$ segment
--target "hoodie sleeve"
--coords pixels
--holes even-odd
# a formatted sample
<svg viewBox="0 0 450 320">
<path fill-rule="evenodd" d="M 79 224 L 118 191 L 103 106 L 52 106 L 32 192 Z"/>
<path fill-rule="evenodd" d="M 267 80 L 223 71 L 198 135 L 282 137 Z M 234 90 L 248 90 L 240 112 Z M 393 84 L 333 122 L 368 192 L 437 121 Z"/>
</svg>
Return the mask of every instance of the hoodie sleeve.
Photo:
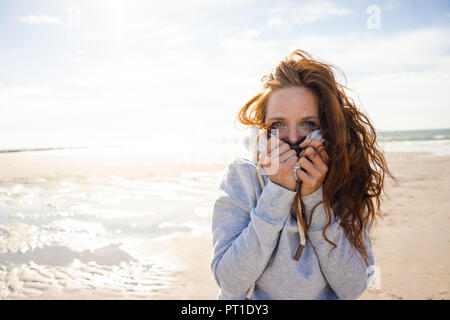
<svg viewBox="0 0 450 320">
<path fill-rule="evenodd" d="M 228 296 L 244 296 L 252 285 L 264 270 L 277 244 L 281 230 L 290 212 L 290 208 L 296 193 L 269 180 L 258 199 L 254 185 L 258 181 L 256 171 L 252 169 L 253 164 L 243 159 L 237 159 L 228 166 L 219 188 L 220 194 L 215 200 L 212 221 L 213 247 L 213 254 L 211 265 L 215 280 L 223 292 Z"/>
<path fill-rule="evenodd" d="M 331 209 L 332 218 L 330 226 L 326 229 L 326 235 L 329 240 L 336 244 L 336 248 L 329 252 L 334 247 L 324 239 L 322 232 L 327 222 L 327 215 L 323 203 L 316 207 L 313 214 L 308 236 L 315 250 L 318 257 L 321 269 L 330 286 L 340 299 L 348 300 L 358 298 L 364 292 L 373 273 L 374 259 L 370 238 L 367 228 L 365 234 L 364 245 L 368 254 L 369 267 L 364 263 L 361 256 L 357 250 L 352 248 L 350 243 L 345 234 L 344 230 L 335 217 L 333 209 Z M 311 211 L 314 205 L 322 201 L 322 186 L 311 194 L 303 198 L 302 196 L 308 221 L 311 219 Z"/>
</svg>

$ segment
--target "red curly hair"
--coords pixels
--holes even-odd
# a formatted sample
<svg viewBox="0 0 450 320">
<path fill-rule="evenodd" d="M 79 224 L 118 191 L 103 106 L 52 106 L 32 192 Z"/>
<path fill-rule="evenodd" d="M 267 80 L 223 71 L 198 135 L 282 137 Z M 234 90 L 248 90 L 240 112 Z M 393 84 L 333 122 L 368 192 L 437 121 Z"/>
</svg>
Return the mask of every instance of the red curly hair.
<svg viewBox="0 0 450 320">
<path fill-rule="evenodd" d="M 262 77 L 263 87 L 254 97 L 249 100 L 239 112 L 237 119 L 244 125 L 266 128 L 265 119 L 268 101 L 272 93 L 278 89 L 295 86 L 308 88 L 317 96 L 319 103 L 320 130 L 325 141 L 324 145 L 331 159 L 326 177 L 323 184 L 323 201 L 314 206 L 312 212 L 322 202 L 326 210 L 328 221 L 322 232 L 324 239 L 336 248 L 335 244 L 326 237 L 326 230 L 331 224 L 331 207 L 338 218 L 353 248 L 358 250 L 366 265 L 368 265 L 368 258 L 363 238 L 367 226 L 370 231 L 377 216 L 383 218 L 380 209 L 380 204 L 384 187 L 384 179 L 386 174 L 396 180 L 388 169 L 383 152 L 379 147 L 376 140 L 376 131 L 366 115 L 356 107 L 354 101 L 345 94 L 344 89 L 349 89 L 335 80 L 333 70 L 335 66 L 313 59 L 310 54 L 302 50 L 295 50 L 275 67 L 271 73 Z M 295 200 L 302 198 L 298 189 Z M 306 224 L 306 235 L 310 224 Z M 299 209 L 296 205 L 297 214 Z"/>
</svg>

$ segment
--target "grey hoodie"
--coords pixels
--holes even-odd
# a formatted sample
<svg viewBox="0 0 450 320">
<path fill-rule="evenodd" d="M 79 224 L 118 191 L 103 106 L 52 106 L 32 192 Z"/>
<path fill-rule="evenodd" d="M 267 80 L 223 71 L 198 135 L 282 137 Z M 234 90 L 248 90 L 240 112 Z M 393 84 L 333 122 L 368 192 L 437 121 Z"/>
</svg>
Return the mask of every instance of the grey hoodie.
<svg viewBox="0 0 450 320">
<path fill-rule="evenodd" d="M 353 250 L 344 233 L 344 229 L 339 224 L 339 218 L 332 216 L 332 222 L 327 231 L 327 237 L 338 246 L 330 252 L 333 247 L 321 235 L 327 220 L 326 212 L 322 203 L 315 209 L 301 258 L 297 262 L 293 259 L 299 243 L 299 234 L 293 202 L 296 193 L 271 181 L 262 166 L 262 177 L 265 183 L 263 191 L 257 177 L 255 157 L 237 157 L 228 164 L 219 189 L 219 193 L 214 203 L 212 222 L 213 246 L 213 254 L 211 265 L 215 280 L 219 287 L 218 299 L 245 299 L 248 291 L 255 284 L 252 299 L 256 300 L 263 299 L 355 299 L 363 293 L 373 275 L 374 259 L 370 240 L 367 229 L 365 246 L 369 256 L 369 268 L 362 260 L 357 250 Z M 322 200 L 322 186 L 310 195 L 303 197 L 306 219 L 310 221 L 312 207 Z"/>
</svg>

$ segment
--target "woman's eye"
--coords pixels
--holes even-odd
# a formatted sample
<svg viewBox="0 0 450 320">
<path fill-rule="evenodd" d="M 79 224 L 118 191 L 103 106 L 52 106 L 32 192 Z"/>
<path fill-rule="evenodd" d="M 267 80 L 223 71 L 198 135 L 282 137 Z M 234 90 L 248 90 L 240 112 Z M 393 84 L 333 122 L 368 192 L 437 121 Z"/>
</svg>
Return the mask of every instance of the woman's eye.
<svg viewBox="0 0 450 320">
<path fill-rule="evenodd" d="M 273 122 L 271 125 L 271 126 L 276 128 L 277 127 L 281 127 L 283 124 L 280 122 Z"/>
<path fill-rule="evenodd" d="M 305 121 L 303 124 L 303 125 L 308 127 L 312 127 L 316 126 L 316 123 L 312 121 Z"/>
</svg>

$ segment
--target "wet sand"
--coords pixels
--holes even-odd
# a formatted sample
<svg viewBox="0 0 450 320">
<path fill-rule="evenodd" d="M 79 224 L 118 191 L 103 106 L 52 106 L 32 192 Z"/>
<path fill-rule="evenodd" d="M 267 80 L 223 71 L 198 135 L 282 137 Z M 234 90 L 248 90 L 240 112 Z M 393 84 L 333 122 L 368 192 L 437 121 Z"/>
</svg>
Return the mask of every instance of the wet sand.
<svg viewBox="0 0 450 320">
<path fill-rule="evenodd" d="M 141 225 L 155 217 L 140 210 L 141 217 L 133 217 L 133 225 L 129 228 L 119 226 L 127 222 L 127 216 L 116 212 L 115 220 L 101 213 L 78 208 L 35 213 L 18 209 L 0 213 L 0 299 L 215 299 L 218 291 L 210 269 L 212 245 L 210 223 L 214 195 L 224 168 L 222 163 L 175 166 L 168 166 L 167 162 L 148 157 L 72 157 L 29 154 L 0 155 L 0 182 L 2 200 L 13 204 L 26 204 L 35 198 L 26 198 L 26 191 L 38 186 L 52 197 L 67 193 L 76 199 L 82 198 L 104 181 L 124 181 L 128 183 L 106 195 L 107 201 L 112 201 L 131 185 L 159 180 L 162 184 L 185 173 L 184 180 L 177 180 L 175 184 L 185 183 L 192 186 L 192 196 L 197 187 L 206 183 L 205 198 L 191 198 L 177 204 L 172 200 L 174 211 L 183 216 L 185 208 L 193 214 L 166 224 L 159 222 L 159 229 L 154 229 Z M 433 156 L 423 153 L 388 153 L 388 163 L 399 183 L 388 179 L 382 209 L 385 219 L 379 221 L 372 234 L 377 278 L 359 299 L 450 299 L 450 266 L 448 255 L 450 251 L 449 221 L 450 156 Z M 151 197 L 145 191 L 154 186 L 145 184 L 131 196 Z M 160 230 L 162 235 L 147 237 L 149 230 Z M 154 208 L 147 208 L 154 211 L 158 205 L 152 202 Z"/>
</svg>

